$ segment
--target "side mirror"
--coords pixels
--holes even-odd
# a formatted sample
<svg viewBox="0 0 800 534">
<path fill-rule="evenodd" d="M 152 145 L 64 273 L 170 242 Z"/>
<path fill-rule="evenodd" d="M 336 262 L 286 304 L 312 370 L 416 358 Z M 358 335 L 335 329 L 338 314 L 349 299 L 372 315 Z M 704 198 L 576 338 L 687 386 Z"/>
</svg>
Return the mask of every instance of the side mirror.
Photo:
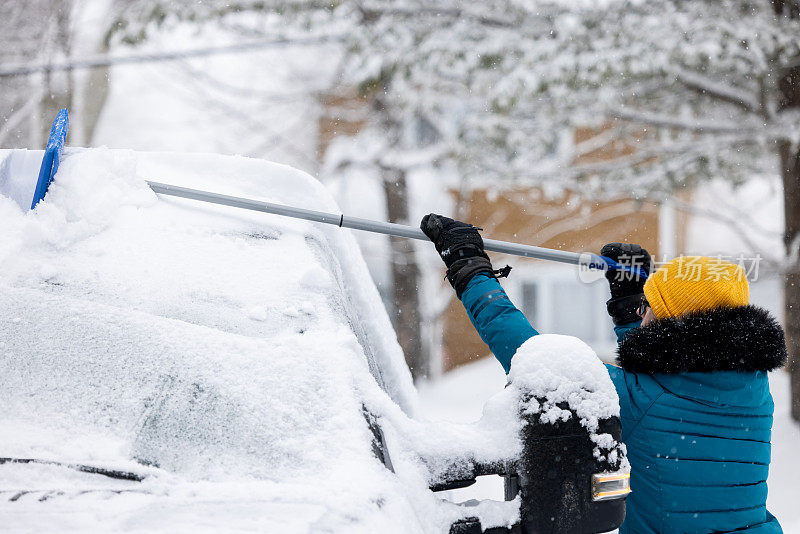
<svg viewBox="0 0 800 534">
<path fill-rule="evenodd" d="M 525 534 L 556 533 L 599 533 L 617 529 L 625 519 L 625 498 L 630 492 L 628 467 L 619 416 L 619 399 L 606 369 L 590 347 L 573 336 L 539 335 L 527 340 L 513 358 L 507 389 L 503 392 L 504 410 L 515 410 L 520 423 L 518 455 L 500 465 L 472 464 L 472 473 L 465 477 L 463 469 L 454 468 L 448 478 L 430 486 L 435 490 L 469 486 L 476 475 L 501 474 L 505 476 L 505 500 L 510 501 L 520 496 L 520 522 L 510 528 L 494 528 L 484 531 L 493 533 L 508 532 Z M 453 524 L 450 533 L 484 533 L 478 518 L 467 518 Z"/>
<path fill-rule="evenodd" d="M 523 450 L 517 461 L 506 467 L 476 465 L 475 476 L 487 474 L 501 474 L 505 476 L 505 500 L 512 500 L 520 494 L 520 523 L 509 529 L 482 529 L 478 518 L 472 518 L 453 523 L 450 534 L 480 534 L 485 532 L 530 534 L 551 533 L 578 533 L 591 534 L 610 531 L 619 527 L 625 519 L 625 498 L 630 492 L 628 471 L 619 468 L 624 461 L 620 422 L 618 416 L 600 420 L 597 435 L 607 435 L 614 443 L 610 449 L 605 449 L 606 454 L 600 454 L 591 433 L 581 425 L 578 417 L 566 406 L 560 406 L 572 415 L 565 421 L 560 419 L 554 423 L 542 421 L 541 414 L 521 415 L 526 422 L 522 432 Z M 467 486 L 475 480 L 464 480 L 462 475 L 460 480 L 440 483 L 434 490 L 449 489 Z"/>
<path fill-rule="evenodd" d="M 591 435 L 572 411 L 568 420 L 551 423 L 542 421 L 538 414 L 527 416 L 527 424 L 523 430 L 523 453 L 516 465 L 517 482 L 521 499 L 521 525 L 523 533 L 595 533 L 613 530 L 621 525 L 625 517 L 625 498 L 629 492 L 629 473 L 620 470 L 621 457 L 618 445 L 600 455 Z M 621 444 L 621 426 L 618 416 L 600 420 L 598 434 L 610 436 L 616 444 Z M 609 452 L 617 461 L 608 460 Z M 507 484 L 507 493 L 514 490 Z"/>
</svg>

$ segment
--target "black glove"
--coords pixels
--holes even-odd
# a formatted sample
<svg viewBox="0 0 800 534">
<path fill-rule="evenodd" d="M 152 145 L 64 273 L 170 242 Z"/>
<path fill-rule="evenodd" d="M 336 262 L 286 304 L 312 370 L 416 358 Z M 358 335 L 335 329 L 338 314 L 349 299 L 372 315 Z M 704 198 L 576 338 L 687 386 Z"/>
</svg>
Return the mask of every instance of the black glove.
<svg viewBox="0 0 800 534">
<path fill-rule="evenodd" d="M 643 290 L 645 279 L 639 276 L 636 268 L 640 268 L 649 274 L 652 266 L 652 260 L 650 254 L 639 245 L 623 243 L 611 243 L 604 245 L 600 253 L 622 265 L 630 266 L 634 272 L 623 270 L 607 270 L 605 275 L 609 282 L 612 298 L 607 301 L 607 310 L 613 321 L 617 325 L 634 322 L 640 319 L 637 312 L 643 298 Z"/>
<path fill-rule="evenodd" d="M 491 263 L 483 248 L 483 241 L 475 226 L 432 213 L 423 217 L 420 227 L 425 234 L 434 244 L 442 259 L 447 267 L 447 278 L 455 290 L 459 300 L 468 283 L 475 275 L 483 273 L 493 277 L 494 273 Z"/>
</svg>

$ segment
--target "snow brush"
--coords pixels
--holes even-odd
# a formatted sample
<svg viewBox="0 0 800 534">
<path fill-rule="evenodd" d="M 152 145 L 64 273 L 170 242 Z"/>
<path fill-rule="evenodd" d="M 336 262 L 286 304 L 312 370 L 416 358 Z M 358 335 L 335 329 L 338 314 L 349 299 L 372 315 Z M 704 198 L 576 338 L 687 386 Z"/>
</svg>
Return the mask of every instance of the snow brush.
<svg viewBox="0 0 800 534">
<path fill-rule="evenodd" d="M 193 189 L 155 182 L 147 181 L 148 185 L 155 193 L 267 213 L 358 230 L 426 241 L 431 241 L 419 228 L 394 223 L 375 221 L 338 214 L 328 213 Z M 641 268 L 622 265 L 610 258 L 592 253 L 578 253 L 489 239 L 484 239 L 484 249 L 488 251 L 576 265 L 593 270 L 630 272 L 646 279 L 648 274 Z"/>
</svg>

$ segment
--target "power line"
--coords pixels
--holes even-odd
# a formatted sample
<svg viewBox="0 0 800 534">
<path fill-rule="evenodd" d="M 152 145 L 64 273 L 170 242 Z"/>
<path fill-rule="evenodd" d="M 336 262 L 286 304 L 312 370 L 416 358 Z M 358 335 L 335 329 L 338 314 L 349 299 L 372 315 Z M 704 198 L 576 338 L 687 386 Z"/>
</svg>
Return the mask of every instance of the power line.
<svg viewBox="0 0 800 534">
<path fill-rule="evenodd" d="M 272 40 L 263 40 L 224 46 L 200 48 L 191 50 L 141 54 L 125 56 L 100 56 L 55 63 L 41 63 L 29 65 L 20 65 L 0 66 L 0 78 L 29 75 L 40 72 L 52 72 L 96 68 L 114 65 L 158 62 L 169 61 L 222 54 L 247 52 L 261 49 L 294 45 L 307 46 L 342 41 L 342 36 L 336 35 L 323 36 L 304 38 L 287 38 Z"/>
</svg>

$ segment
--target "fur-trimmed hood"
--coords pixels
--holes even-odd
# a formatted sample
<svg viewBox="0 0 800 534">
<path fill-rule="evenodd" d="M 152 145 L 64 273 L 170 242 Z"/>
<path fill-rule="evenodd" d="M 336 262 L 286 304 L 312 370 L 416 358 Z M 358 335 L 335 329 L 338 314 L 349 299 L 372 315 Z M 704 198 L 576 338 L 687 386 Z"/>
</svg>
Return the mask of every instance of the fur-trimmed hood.
<svg viewBox="0 0 800 534">
<path fill-rule="evenodd" d="M 629 332 L 618 348 L 618 364 L 627 371 L 651 374 L 658 373 L 673 374 L 689 372 L 732 371 L 769 371 L 785 365 L 787 353 L 783 331 L 777 320 L 764 309 L 751 305 L 734 308 L 720 308 L 679 317 L 664 318 Z"/>
</svg>

